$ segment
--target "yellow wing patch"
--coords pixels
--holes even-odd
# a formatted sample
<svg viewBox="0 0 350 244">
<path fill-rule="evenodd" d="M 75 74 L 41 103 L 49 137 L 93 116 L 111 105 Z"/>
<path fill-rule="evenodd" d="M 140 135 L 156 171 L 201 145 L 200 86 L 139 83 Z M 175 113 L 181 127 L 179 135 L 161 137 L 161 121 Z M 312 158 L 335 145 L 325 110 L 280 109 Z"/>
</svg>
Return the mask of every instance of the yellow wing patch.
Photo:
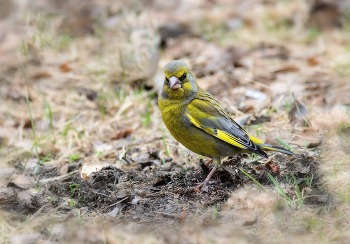
<svg viewBox="0 0 350 244">
<path fill-rule="evenodd" d="M 265 142 L 252 136 L 248 134 L 250 138 L 251 141 L 256 144 L 262 144 Z"/>
<path fill-rule="evenodd" d="M 193 124 L 197 127 L 203 130 L 209 134 L 230 144 L 239 148 L 246 149 L 248 148 L 240 143 L 242 142 L 237 138 L 230 134 L 224 131 L 218 129 L 214 129 L 206 127 L 201 126 L 193 117 L 188 114 L 187 115 L 188 117 L 192 123 Z"/>
<path fill-rule="evenodd" d="M 220 139 L 226 142 L 235 146 L 243 149 L 247 149 L 247 147 L 241 144 L 239 139 L 235 137 L 230 134 L 220 130 L 217 130 L 217 135 L 213 135 Z"/>
<path fill-rule="evenodd" d="M 279 150 L 268 146 L 261 145 L 265 143 L 265 142 L 250 135 L 249 136 L 251 140 L 252 141 L 256 144 L 260 146 L 261 148 L 269 150 L 277 151 Z"/>
</svg>

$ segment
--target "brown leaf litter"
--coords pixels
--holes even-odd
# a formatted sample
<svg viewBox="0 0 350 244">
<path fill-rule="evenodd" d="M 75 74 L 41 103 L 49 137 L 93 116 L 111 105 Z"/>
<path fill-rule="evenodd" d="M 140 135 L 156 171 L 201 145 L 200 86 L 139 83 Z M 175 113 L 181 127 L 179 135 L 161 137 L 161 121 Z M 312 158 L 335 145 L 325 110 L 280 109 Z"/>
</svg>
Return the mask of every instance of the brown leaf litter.
<svg viewBox="0 0 350 244">
<path fill-rule="evenodd" d="M 321 20 L 311 21 L 315 16 L 322 16 L 325 24 L 333 22 L 331 16 L 320 14 L 322 8 L 308 5 L 302 1 L 275 4 L 270 1 L 189 1 L 177 3 L 157 1 L 45 1 L 26 1 L 0 24 L 0 173 L 1 180 L 0 201 L 3 239 L 10 242 L 133 243 L 243 243 L 347 242 L 349 213 L 348 124 L 346 113 L 349 103 L 347 34 L 343 29 L 323 31 L 305 27 L 305 23 L 319 25 Z M 169 61 L 178 57 L 188 62 L 199 84 L 218 98 L 224 108 L 252 134 L 280 147 L 281 141 L 302 157 L 297 158 L 271 153 L 268 160 L 245 155 L 224 159 L 223 164 L 214 175 L 212 184 L 202 190 L 195 191 L 194 184 L 204 180 L 208 167 L 202 166 L 202 173 L 194 175 L 193 171 L 208 160 L 188 151 L 173 139 L 162 122 L 157 105 L 155 82 L 163 83 L 163 66 Z M 334 19 L 343 21 L 343 16 L 337 13 Z M 299 95 L 293 104 L 292 93 Z M 270 176 L 278 182 L 278 186 L 273 183 Z M 263 191 L 256 181 L 268 190 Z M 293 105 L 288 116 L 288 105 Z"/>
<path fill-rule="evenodd" d="M 306 106 L 302 102 L 295 98 L 290 109 L 289 113 L 290 123 L 294 126 L 308 127 L 309 125 L 308 119 L 307 116 L 307 110 Z"/>
</svg>

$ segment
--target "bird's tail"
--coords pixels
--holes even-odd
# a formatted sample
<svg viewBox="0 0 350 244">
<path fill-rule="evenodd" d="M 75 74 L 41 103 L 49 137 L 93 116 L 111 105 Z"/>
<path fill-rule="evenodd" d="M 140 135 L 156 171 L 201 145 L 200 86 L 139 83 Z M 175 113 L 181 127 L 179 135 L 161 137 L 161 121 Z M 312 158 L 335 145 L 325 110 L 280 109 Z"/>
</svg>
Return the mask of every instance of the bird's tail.
<svg viewBox="0 0 350 244">
<path fill-rule="evenodd" d="M 298 157 L 300 156 L 292 152 L 291 151 L 284 148 L 271 145 L 266 143 L 261 143 L 263 144 L 256 144 L 261 148 L 267 150 L 280 152 L 282 153 L 296 157 Z"/>
<path fill-rule="evenodd" d="M 284 148 L 271 145 L 266 143 L 259 139 L 255 138 L 251 136 L 250 135 L 250 139 L 257 145 L 262 149 L 273 151 L 281 152 L 282 153 L 296 157 L 298 157 L 300 156 L 292 152 L 291 151 Z"/>
</svg>

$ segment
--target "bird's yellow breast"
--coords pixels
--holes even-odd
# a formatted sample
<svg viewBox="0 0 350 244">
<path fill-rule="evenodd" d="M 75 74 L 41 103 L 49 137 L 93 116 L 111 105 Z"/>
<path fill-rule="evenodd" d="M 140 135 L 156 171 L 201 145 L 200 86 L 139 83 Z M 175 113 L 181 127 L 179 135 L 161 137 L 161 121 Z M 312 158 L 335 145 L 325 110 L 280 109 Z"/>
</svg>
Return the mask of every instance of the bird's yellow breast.
<svg viewBox="0 0 350 244">
<path fill-rule="evenodd" d="M 173 137 L 184 146 L 190 150 L 196 153 L 204 156 L 213 157 L 221 157 L 218 147 L 217 141 L 215 138 L 194 126 L 185 115 L 189 104 L 184 104 L 183 102 L 175 103 L 165 100 L 160 97 L 159 100 L 159 105 L 164 123 Z"/>
</svg>

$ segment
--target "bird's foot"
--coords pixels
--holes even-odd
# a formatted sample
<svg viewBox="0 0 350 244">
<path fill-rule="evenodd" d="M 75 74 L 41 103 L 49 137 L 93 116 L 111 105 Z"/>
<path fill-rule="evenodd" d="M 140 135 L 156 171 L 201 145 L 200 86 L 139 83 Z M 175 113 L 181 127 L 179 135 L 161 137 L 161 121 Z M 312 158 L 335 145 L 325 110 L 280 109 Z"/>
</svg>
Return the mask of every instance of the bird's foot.
<svg viewBox="0 0 350 244">
<path fill-rule="evenodd" d="M 195 175 L 201 173 L 203 171 L 202 167 L 200 168 L 194 172 Z M 209 167 L 208 166 L 213 162 L 213 159 L 212 159 L 206 163 L 205 162 L 205 166 Z"/>
<path fill-rule="evenodd" d="M 213 174 L 216 169 L 216 167 L 213 167 L 208 175 L 205 180 L 201 183 L 196 183 L 194 189 L 194 190 L 199 191 L 197 190 L 202 189 L 206 187 L 209 182 L 210 184 L 210 181 L 209 181 Z"/>
<path fill-rule="evenodd" d="M 198 191 L 199 190 L 205 188 L 207 186 L 208 182 L 205 181 L 201 183 L 196 183 L 194 187 L 194 189 Z"/>
</svg>

